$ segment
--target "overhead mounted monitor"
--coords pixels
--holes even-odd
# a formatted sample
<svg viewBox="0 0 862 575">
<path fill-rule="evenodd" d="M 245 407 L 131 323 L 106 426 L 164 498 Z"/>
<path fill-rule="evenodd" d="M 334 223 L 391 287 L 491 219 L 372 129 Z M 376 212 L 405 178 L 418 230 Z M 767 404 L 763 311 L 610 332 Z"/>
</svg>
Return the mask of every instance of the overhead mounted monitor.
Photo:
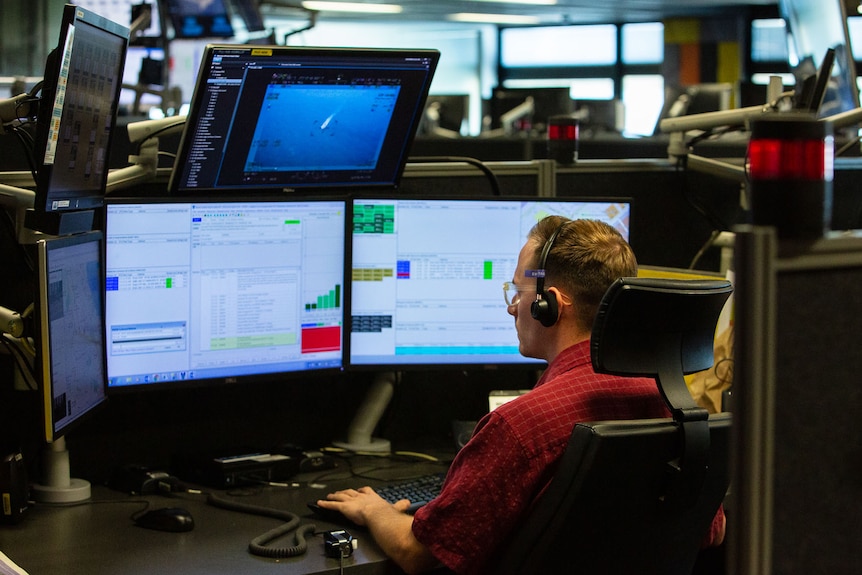
<svg viewBox="0 0 862 575">
<path fill-rule="evenodd" d="M 199 199 L 188 201 L 124 199 L 109 198 L 106 208 L 106 304 L 107 379 L 109 391 L 236 383 L 340 370 L 342 366 L 342 339 L 344 319 L 345 229 L 346 204 L 343 199 L 302 200 L 298 198 L 249 202 Z"/>
<path fill-rule="evenodd" d="M 352 263 L 349 362 L 355 368 L 393 369 L 544 365 L 542 361 L 521 356 L 513 318 L 507 312 L 502 289 L 503 283 L 512 280 L 520 250 L 532 226 L 544 216 L 556 214 L 572 218 L 600 219 L 616 227 L 625 238 L 629 238 L 631 203 L 625 200 L 544 198 L 518 199 L 379 197 L 353 199 Z"/>
<path fill-rule="evenodd" d="M 119 103 L 129 32 L 127 28 L 81 7 L 67 4 L 63 11 L 59 42 L 47 59 L 35 136 L 36 172 L 36 196 L 33 211 L 27 213 L 27 226 L 53 235 L 91 230 L 92 210 L 102 206 L 108 174 L 108 158 Z"/>
<path fill-rule="evenodd" d="M 266 29 L 260 7 L 260 0 L 230 0 L 233 7 L 243 21 L 248 32 L 259 32 Z"/>
<path fill-rule="evenodd" d="M 834 61 L 819 112 L 819 117 L 827 117 L 859 107 L 859 96 L 855 66 L 852 55 L 844 0 L 780 0 L 778 4 L 781 17 L 785 20 L 789 37 L 791 66 L 800 85 L 807 77 L 816 77 L 821 63 L 833 58 L 827 54 L 828 49 L 834 50 Z"/>
<path fill-rule="evenodd" d="M 225 0 L 160 0 L 174 31 L 174 37 L 181 39 L 227 38 L 234 36 L 231 18 Z"/>
<path fill-rule="evenodd" d="M 173 194 L 229 193 L 313 189 L 336 190 L 367 188 L 389 190 L 398 186 L 440 54 L 434 50 L 310 48 L 298 47 L 235 45 L 210 45 L 206 47 L 169 186 Z"/>
</svg>

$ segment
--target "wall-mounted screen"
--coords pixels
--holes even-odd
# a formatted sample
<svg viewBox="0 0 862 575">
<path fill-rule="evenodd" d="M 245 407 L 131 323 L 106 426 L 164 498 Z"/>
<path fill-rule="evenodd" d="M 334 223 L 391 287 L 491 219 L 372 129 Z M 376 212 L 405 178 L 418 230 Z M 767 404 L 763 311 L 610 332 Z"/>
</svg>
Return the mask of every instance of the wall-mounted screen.
<svg viewBox="0 0 862 575">
<path fill-rule="evenodd" d="M 342 366 L 342 339 L 344 320 L 345 223 L 346 207 L 344 199 L 237 202 L 204 200 L 177 202 L 110 199 L 106 208 L 106 310 L 107 376 L 108 390 L 233 382 L 325 370 L 339 370 Z"/>
<path fill-rule="evenodd" d="M 598 219 L 610 223 L 629 239 L 631 204 L 625 200 L 563 199 L 435 199 L 395 196 L 386 198 L 354 198 L 353 207 L 350 338 L 349 361 L 353 367 L 395 368 L 544 364 L 521 356 L 513 318 L 508 314 L 503 295 L 502 284 L 512 280 L 520 250 L 534 224 L 545 216 L 557 214 L 572 218 Z"/>
</svg>

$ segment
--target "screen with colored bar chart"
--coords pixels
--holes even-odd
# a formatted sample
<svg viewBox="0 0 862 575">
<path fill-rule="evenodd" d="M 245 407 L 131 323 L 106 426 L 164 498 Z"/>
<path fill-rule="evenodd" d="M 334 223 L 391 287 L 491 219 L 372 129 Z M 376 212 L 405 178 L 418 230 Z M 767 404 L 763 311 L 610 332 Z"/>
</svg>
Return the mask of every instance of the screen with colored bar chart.
<svg viewBox="0 0 862 575">
<path fill-rule="evenodd" d="M 614 225 L 628 240 L 631 208 L 630 201 L 574 198 L 488 199 L 421 198 L 405 196 L 398 198 L 353 198 L 351 282 L 351 308 L 348 364 L 356 368 L 477 366 L 538 365 L 545 363 L 521 356 L 513 319 L 507 312 L 502 291 L 503 283 L 512 279 L 519 252 L 532 226 L 544 216 L 557 214 L 572 218 L 600 219 Z"/>
<path fill-rule="evenodd" d="M 346 202 L 342 199 L 325 199 L 230 202 L 224 201 L 151 201 L 112 199 L 107 203 L 105 228 L 106 270 L 105 292 L 108 387 L 111 391 L 130 388 L 183 386 L 206 381 L 239 382 L 245 378 L 342 369 L 343 347 Z"/>
</svg>

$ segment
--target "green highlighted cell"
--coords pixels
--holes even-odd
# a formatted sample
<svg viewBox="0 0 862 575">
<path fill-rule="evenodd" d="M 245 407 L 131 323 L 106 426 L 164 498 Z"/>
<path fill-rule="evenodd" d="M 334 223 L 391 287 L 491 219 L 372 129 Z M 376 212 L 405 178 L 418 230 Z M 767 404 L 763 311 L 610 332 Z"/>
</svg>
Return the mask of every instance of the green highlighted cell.
<svg viewBox="0 0 862 575">
<path fill-rule="evenodd" d="M 357 205 L 354 207 L 353 222 L 353 234 L 390 234 L 394 233 L 394 219 L 395 209 L 394 205 Z"/>
<path fill-rule="evenodd" d="M 220 338 L 216 338 L 210 341 L 210 350 L 244 349 L 275 346 L 296 345 L 298 341 L 297 333 L 280 333 L 277 334 L 239 336 Z"/>
</svg>

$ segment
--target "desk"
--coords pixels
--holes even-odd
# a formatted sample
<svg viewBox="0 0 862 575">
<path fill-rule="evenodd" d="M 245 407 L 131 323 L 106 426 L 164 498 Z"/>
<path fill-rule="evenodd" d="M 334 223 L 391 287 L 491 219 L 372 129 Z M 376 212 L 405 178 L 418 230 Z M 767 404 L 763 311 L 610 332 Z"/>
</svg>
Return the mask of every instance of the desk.
<svg viewBox="0 0 862 575">
<path fill-rule="evenodd" d="M 190 494 L 131 496 L 95 484 L 90 502 L 73 506 L 33 505 L 19 525 L 0 526 L 0 550 L 31 575 L 147 575 L 173 573 L 186 575 L 205 574 L 296 574 L 339 573 L 340 560 L 325 556 L 322 536 L 308 536 L 308 551 L 302 556 L 284 559 L 261 558 L 248 553 L 249 541 L 281 524 L 280 520 L 221 509 L 207 504 L 205 495 Z M 306 504 L 334 490 L 365 485 L 379 485 L 386 479 L 398 479 L 442 470 L 445 466 L 428 462 L 407 462 L 375 457 L 356 457 L 351 460 L 352 474 L 346 462 L 340 461 L 338 470 L 296 476 L 297 487 L 255 487 L 242 490 L 243 495 L 234 498 L 242 502 L 292 511 L 302 517 L 302 524 L 315 523 L 318 532 L 345 527 L 327 522 L 312 515 Z M 176 506 L 188 508 L 195 520 L 195 529 L 185 533 L 172 533 L 144 529 L 134 525 L 129 516 L 143 507 L 142 500 L 150 502 L 150 509 Z M 384 574 L 398 572 L 363 529 L 347 527 L 359 544 L 353 556 L 344 560 L 344 572 L 358 574 Z M 273 545 L 280 547 L 293 544 L 292 534 L 289 539 L 278 539 Z M 219 492 L 219 496 L 232 499 L 230 492 Z"/>
</svg>

